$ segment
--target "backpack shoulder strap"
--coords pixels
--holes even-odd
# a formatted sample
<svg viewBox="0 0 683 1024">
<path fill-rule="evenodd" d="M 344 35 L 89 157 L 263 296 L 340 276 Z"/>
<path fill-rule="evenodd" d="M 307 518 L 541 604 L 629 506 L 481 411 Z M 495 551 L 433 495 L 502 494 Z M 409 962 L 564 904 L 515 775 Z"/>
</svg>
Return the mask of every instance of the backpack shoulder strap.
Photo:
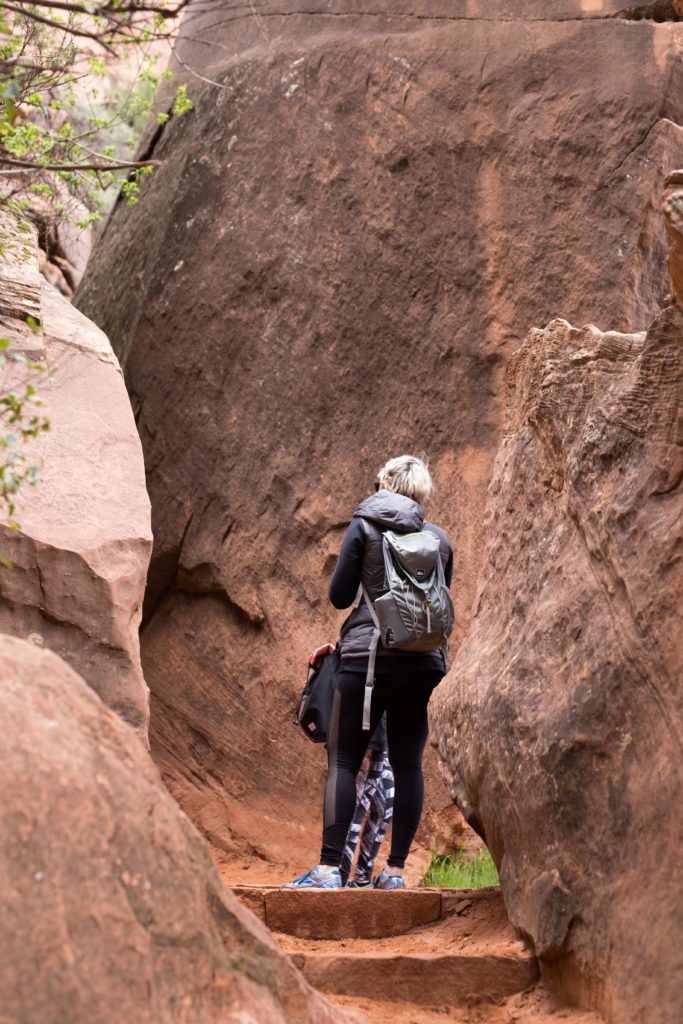
<svg viewBox="0 0 683 1024">
<path fill-rule="evenodd" d="M 373 621 L 374 627 L 369 648 L 368 670 L 366 676 L 366 682 L 364 694 L 363 715 L 362 727 L 363 731 L 369 731 L 370 726 L 372 694 L 375 680 L 375 670 L 377 650 L 381 633 L 379 622 L 372 602 L 362 582 L 360 582 L 353 607 L 357 608 L 364 599 Z M 370 523 L 359 515 L 366 536 L 372 535 L 373 529 Z"/>
<path fill-rule="evenodd" d="M 374 624 L 374 628 L 369 648 L 368 666 L 364 695 L 362 731 L 369 731 L 370 725 L 372 693 L 375 680 L 375 669 L 377 649 L 381 633 L 379 622 L 373 604 L 361 582 L 359 589 L 360 596 L 364 598 Z"/>
</svg>

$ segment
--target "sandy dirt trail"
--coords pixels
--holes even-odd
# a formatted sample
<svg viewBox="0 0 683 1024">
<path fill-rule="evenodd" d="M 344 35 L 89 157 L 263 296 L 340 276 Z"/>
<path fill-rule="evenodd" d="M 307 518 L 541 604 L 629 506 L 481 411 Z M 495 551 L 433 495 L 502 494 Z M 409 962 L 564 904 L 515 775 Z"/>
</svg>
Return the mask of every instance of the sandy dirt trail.
<svg viewBox="0 0 683 1024">
<path fill-rule="evenodd" d="M 243 884 L 250 871 L 240 864 L 223 865 L 222 874 L 237 894 L 269 927 L 280 944 L 312 985 L 343 1010 L 354 1024 L 553 1024 L 602 1024 L 598 1015 L 560 1006 L 540 982 L 538 962 L 529 947 L 511 928 L 499 888 L 476 890 L 438 890 L 415 888 L 399 892 L 345 890 L 334 892 L 294 892 L 281 890 L 270 876 L 266 884 Z"/>
</svg>

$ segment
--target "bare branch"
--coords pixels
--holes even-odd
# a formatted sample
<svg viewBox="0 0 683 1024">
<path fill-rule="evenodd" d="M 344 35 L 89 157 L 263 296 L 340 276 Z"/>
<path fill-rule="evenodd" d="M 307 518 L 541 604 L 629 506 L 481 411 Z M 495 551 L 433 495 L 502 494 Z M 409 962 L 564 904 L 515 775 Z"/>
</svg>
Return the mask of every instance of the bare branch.
<svg viewBox="0 0 683 1024">
<path fill-rule="evenodd" d="M 61 163 L 45 164 L 35 161 L 11 159 L 0 154 L 0 163 L 29 170 L 52 171 L 108 171 L 128 169 L 139 169 L 149 166 L 161 166 L 161 161 L 150 160 L 140 161 L 123 161 L 108 163 Z M 6 171 L 0 167 L 0 174 L 6 174 L 19 173 L 11 170 Z"/>
<path fill-rule="evenodd" d="M 228 87 L 224 84 L 204 76 L 192 68 L 192 67 L 179 57 L 174 47 L 172 51 L 174 59 L 194 77 L 203 82 L 222 89 L 227 89 Z"/>
<path fill-rule="evenodd" d="M 22 55 L 5 58 L 0 58 L 0 67 L 7 70 L 14 68 L 45 73 L 55 70 L 47 65 L 40 65 L 32 62 L 27 58 Z"/>
<path fill-rule="evenodd" d="M 168 7 L 132 0 L 128 3 L 120 5 L 109 2 L 97 5 L 75 2 L 68 0 L 34 0 L 26 6 L 21 0 L 16 0 L 16 10 L 27 16 L 32 16 L 31 8 L 41 8 L 63 10 L 76 15 L 83 15 L 91 17 L 104 16 L 118 18 L 119 15 L 138 14 L 158 14 L 163 18 L 174 19 L 184 8 L 190 0 L 180 0 L 175 7 Z"/>
<path fill-rule="evenodd" d="M 16 15 L 20 15 L 34 21 L 48 26 L 58 31 L 74 36 L 93 39 L 113 56 L 116 56 L 116 52 L 110 43 L 105 40 L 106 33 L 100 34 L 86 31 L 81 29 L 77 29 L 73 26 L 64 24 L 42 16 L 9 2 L 1 0 L 0 5 L 0 9 L 5 9 Z"/>
</svg>

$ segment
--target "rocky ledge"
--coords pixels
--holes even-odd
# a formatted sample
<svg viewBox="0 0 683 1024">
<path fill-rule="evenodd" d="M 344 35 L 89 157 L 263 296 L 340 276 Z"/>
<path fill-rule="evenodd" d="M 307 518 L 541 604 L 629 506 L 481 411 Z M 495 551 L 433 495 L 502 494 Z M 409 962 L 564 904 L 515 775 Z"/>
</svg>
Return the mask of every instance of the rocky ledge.
<svg viewBox="0 0 683 1024">
<path fill-rule="evenodd" d="M 26 444 L 27 457 L 41 465 L 41 481 L 36 490 L 24 485 L 17 499 L 18 531 L 0 524 L 0 553 L 11 562 L 11 570 L 0 569 L 0 630 L 57 652 L 147 741 L 149 698 L 140 663 L 138 630 L 152 541 L 142 450 L 118 361 L 105 334 L 75 308 L 39 274 L 36 235 L 32 225 L 0 210 L 0 336 L 10 340 L 12 352 L 41 365 L 41 371 L 28 371 L 23 363 L 10 360 L 0 365 L 0 389 L 4 392 L 33 383 L 43 400 L 51 430 Z"/>
</svg>

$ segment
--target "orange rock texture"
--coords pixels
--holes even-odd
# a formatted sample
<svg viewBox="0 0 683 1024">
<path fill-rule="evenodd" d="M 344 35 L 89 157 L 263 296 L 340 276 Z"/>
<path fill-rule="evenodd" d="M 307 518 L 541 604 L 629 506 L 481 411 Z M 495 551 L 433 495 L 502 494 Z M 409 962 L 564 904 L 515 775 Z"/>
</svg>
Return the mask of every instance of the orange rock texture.
<svg viewBox="0 0 683 1024">
<path fill-rule="evenodd" d="M 509 367 L 506 435 L 496 460 L 486 512 L 484 565 L 470 630 L 451 675 L 435 697 L 433 715 L 442 760 L 448 767 L 452 792 L 471 821 L 482 831 L 498 864 L 510 918 L 534 943 L 546 978 L 565 997 L 602 1010 L 614 1024 L 653 1024 L 678 1018 L 683 1004 L 683 882 L 682 851 L 683 747 L 683 558 L 683 310 L 675 303 L 663 310 L 645 334 L 602 332 L 590 325 L 577 330 L 561 319 L 531 333 Z"/>
<path fill-rule="evenodd" d="M 683 161 L 682 26 L 616 16 L 618 3 L 583 0 L 406 3 L 234 3 L 223 1 L 187 13 L 175 69 L 187 80 L 195 110 L 161 128 L 150 126 L 143 151 L 161 162 L 132 209 L 118 202 L 90 264 L 76 301 L 109 335 L 124 367 L 145 454 L 155 538 L 142 643 L 143 666 L 152 695 L 151 745 L 165 778 L 190 815 L 221 850 L 273 860 L 316 857 L 323 758 L 297 735 L 288 721 L 309 648 L 333 635 L 341 620 L 326 603 L 326 583 L 349 516 L 385 458 L 405 450 L 426 450 L 440 489 L 429 515 L 449 531 L 455 544 L 456 649 L 467 627 L 480 559 L 485 492 L 502 429 L 504 365 L 532 325 L 561 315 L 572 321 L 645 329 L 666 290 L 664 232 L 658 210 L 664 170 Z M 429 806 L 435 810 L 448 799 L 432 766 Z"/>
<path fill-rule="evenodd" d="M 0 630 L 52 649 L 76 669 L 106 702 L 148 742 L 149 692 L 142 673 L 138 633 L 152 544 L 149 500 L 145 485 L 143 455 L 121 369 L 107 337 L 40 275 L 35 228 L 0 210 L 0 336 L 9 339 L 11 352 L 40 364 L 43 370 L 28 375 L 24 365 L 10 360 L 0 363 L 0 394 L 14 389 L 22 395 L 28 382 L 34 386 L 45 404 L 40 411 L 50 420 L 50 430 L 22 446 L 28 462 L 40 465 L 41 479 L 36 489 L 24 484 L 16 497 L 18 530 L 0 523 L 0 555 L 11 562 L 11 569 L 0 569 Z M 32 330 L 26 322 L 29 316 L 41 328 Z M 6 435 L 14 428 L 5 419 Z"/>
<path fill-rule="evenodd" d="M 221 885 L 203 840 L 162 786 L 156 768 L 136 737 L 58 656 L 4 635 L 0 639 L 0 881 L 2 889 L 0 924 L 0 1020 L 25 1024 L 119 1024 L 123 1021 L 139 1024 L 223 1024 L 227 1021 L 251 1021 L 271 1024 L 334 1024 L 343 1018 L 310 989 L 255 916 Z"/>
</svg>

